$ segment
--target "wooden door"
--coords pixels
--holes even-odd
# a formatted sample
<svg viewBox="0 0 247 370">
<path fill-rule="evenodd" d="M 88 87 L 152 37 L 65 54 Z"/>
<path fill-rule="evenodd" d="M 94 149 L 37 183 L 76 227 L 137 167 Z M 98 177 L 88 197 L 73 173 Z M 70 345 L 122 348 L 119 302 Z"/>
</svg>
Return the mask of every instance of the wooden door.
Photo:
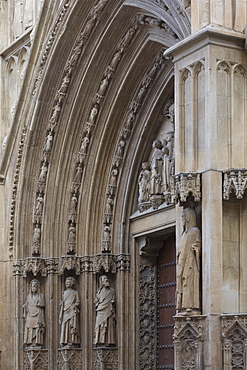
<svg viewBox="0 0 247 370">
<path fill-rule="evenodd" d="M 164 241 L 164 245 L 160 251 L 157 261 L 157 294 L 158 300 L 157 311 L 158 315 L 157 324 L 158 322 L 157 331 L 157 369 L 161 370 L 162 369 L 170 370 L 174 369 L 174 350 L 173 339 L 174 321 L 173 317 L 175 314 L 175 302 L 176 280 L 176 258 L 175 237 L 171 236 Z"/>
</svg>

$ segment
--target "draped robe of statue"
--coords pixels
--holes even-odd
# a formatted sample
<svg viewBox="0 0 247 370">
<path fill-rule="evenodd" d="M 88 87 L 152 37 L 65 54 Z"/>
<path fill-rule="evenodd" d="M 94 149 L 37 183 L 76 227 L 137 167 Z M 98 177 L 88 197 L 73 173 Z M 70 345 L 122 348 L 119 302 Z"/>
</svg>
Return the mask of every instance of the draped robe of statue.
<svg viewBox="0 0 247 370">
<path fill-rule="evenodd" d="M 94 344 L 111 345 L 116 345 L 115 332 L 115 311 L 114 307 L 115 297 L 115 292 L 113 288 L 107 287 L 102 287 L 97 293 L 95 301 L 96 307 L 96 320 L 94 336 Z"/>
<path fill-rule="evenodd" d="M 61 328 L 60 343 L 63 347 L 65 345 L 71 346 L 80 344 L 79 327 L 79 308 L 80 302 L 78 292 L 71 288 L 64 291 L 60 309 L 60 318 Z"/>
<path fill-rule="evenodd" d="M 41 347 L 43 343 L 43 339 L 45 330 L 45 323 L 44 314 L 45 302 L 44 295 L 38 291 L 34 292 L 31 291 L 28 295 L 25 303 L 23 307 L 24 309 L 24 315 L 26 319 L 25 325 L 24 338 L 24 343 L 29 346 L 36 347 Z"/>
<path fill-rule="evenodd" d="M 196 224 L 196 214 L 194 209 L 190 208 L 186 208 L 183 212 L 184 231 L 181 239 L 179 252 L 178 255 L 177 278 L 177 312 L 183 312 L 190 314 L 200 313 L 200 266 L 201 244 L 201 233 Z"/>
</svg>

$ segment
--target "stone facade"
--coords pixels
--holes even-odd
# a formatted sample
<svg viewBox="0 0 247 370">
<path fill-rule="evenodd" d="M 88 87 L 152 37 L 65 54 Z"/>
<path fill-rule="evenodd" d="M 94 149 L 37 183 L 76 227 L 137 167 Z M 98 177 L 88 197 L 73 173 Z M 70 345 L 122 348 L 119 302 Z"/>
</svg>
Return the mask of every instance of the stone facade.
<svg viewBox="0 0 247 370">
<path fill-rule="evenodd" d="M 247 132 L 246 127 L 247 75 L 246 33 L 247 1 L 201 0 L 83 0 L 0 0 L 0 44 L 1 50 L 0 117 L 0 275 L 2 288 L 0 292 L 0 368 L 7 370 L 46 369 L 128 370 L 133 369 L 220 370 L 246 369 L 247 333 L 247 236 L 246 232 L 247 212 Z"/>
</svg>

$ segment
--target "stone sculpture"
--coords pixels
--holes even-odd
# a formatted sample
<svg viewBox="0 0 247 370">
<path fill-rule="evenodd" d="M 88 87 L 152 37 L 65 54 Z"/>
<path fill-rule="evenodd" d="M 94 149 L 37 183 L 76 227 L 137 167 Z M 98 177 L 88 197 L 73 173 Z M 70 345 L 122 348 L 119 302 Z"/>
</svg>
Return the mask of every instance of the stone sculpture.
<svg viewBox="0 0 247 370">
<path fill-rule="evenodd" d="M 62 347 L 78 347 L 80 343 L 79 324 L 79 310 L 80 302 L 78 293 L 75 289 L 76 284 L 76 280 L 72 277 L 68 277 L 65 281 L 65 285 L 66 289 L 63 293 L 62 300 L 60 305 L 60 309 L 59 322 L 61 326 L 60 343 Z"/>
<path fill-rule="evenodd" d="M 41 229 L 39 225 L 40 224 L 36 224 L 34 229 L 32 245 L 32 254 L 39 254 L 40 252 L 40 245 L 41 233 Z"/>
<path fill-rule="evenodd" d="M 45 329 L 45 321 L 44 316 L 45 302 L 44 295 L 40 291 L 40 285 L 39 280 L 33 279 L 30 284 L 30 291 L 28 295 L 25 303 L 23 306 L 24 311 L 23 315 L 26 321 L 25 320 L 24 342 L 28 347 L 32 347 L 41 348 L 43 344 L 44 335 Z"/>
<path fill-rule="evenodd" d="M 175 170 L 175 166 L 174 145 L 174 133 L 172 132 L 168 132 L 164 147 L 163 147 L 162 151 L 164 155 L 163 160 L 163 181 L 164 191 L 165 193 L 169 191 L 170 191 L 170 179 L 172 175 L 174 175 Z"/>
<path fill-rule="evenodd" d="M 151 177 L 150 166 L 148 162 L 144 162 L 143 164 L 142 162 L 142 169 L 140 173 L 138 182 L 139 184 L 139 192 L 138 203 L 147 202 L 149 201 L 150 193 L 150 181 Z"/>
<path fill-rule="evenodd" d="M 94 344 L 97 345 L 108 346 L 112 346 L 116 345 L 116 338 L 115 331 L 116 327 L 115 314 L 115 310 L 114 306 L 115 302 L 115 293 L 114 289 L 110 287 L 109 281 L 107 275 L 102 275 L 99 279 L 99 289 L 96 295 L 95 301 L 96 315 L 96 321 L 94 335 Z"/>
<path fill-rule="evenodd" d="M 201 245 L 201 233 L 196 224 L 196 211 L 192 208 L 184 208 L 182 215 L 182 222 L 184 229 L 181 240 L 178 254 L 177 277 L 177 289 L 176 306 L 177 312 L 190 315 L 196 314 L 200 314 L 200 267 Z"/>
<path fill-rule="evenodd" d="M 160 194 L 159 185 L 157 188 L 157 183 L 156 179 L 161 176 L 161 170 L 163 155 L 162 150 L 162 146 L 163 148 L 161 141 L 157 138 L 153 143 L 153 152 L 151 160 L 151 170 L 152 178 L 150 191 L 151 195 L 152 195 Z"/>
</svg>

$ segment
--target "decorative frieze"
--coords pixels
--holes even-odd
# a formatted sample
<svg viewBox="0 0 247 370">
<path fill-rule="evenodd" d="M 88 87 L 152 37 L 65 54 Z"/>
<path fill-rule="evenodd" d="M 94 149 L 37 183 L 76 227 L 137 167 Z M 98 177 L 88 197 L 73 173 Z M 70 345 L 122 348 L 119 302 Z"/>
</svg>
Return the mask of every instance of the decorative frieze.
<svg viewBox="0 0 247 370">
<path fill-rule="evenodd" d="M 243 199 L 247 186 L 247 170 L 243 168 L 240 169 L 231 169 L 224 171 L 223 172 L 224 179 L 223 182 L 223 199 L 228 200 L 230 199 L 230 194 L 234 192 L 236 199 Z"/>
<path fill-rule="evenodd" d="M 71 349 L 67 348 L 65 349 L 58 349 L 57 361 L 58 367 L 59 370 L 65 370 L 63 369 L 70 370 L 78 370 L 82 369 L 83 363 L 82 349 L 80 348 L 73 348 Z"/>
<path fill-rule="evenodd" d="M 187 369 L 194 370 L 204 370 L 203 359 L 203 348 L 204 336 L 205 316 L 193 316 L 191 317 L 175 316 L 174 338 L 175 354 L 175 370 L 183 370 Z"/>
<path fill-rule="evenodd" d="M 247 365 L 247 314 L 239 314 L 237 315 L 222 315 L 221 318 L 222 338 L 223 344 L 223 362 L 224 370 L 233 370 L 235 369 L 242 370 L 246 369 Z"/>
<path fill-rule="evenodd" d="M 174 175 L 171 182 L 171 195 L 172 203 L 175 203 L 179 201 L 182 202 L 186 202 L 188 196 L 191 195 L 194 197 L 194 201 L 199 202 L 201 199 L 201 174 L 197 172 L 181 172 L 181 173 Z"/>
<path fill-rule="evenodd" d="M 121 254 L 115 255 L 103 253 L 91 256 L 75 256 L 67 255 L 59 257 L 48 258 L 30 257 L 14 261 L 13 266 L 13 273 L 16 277 L 18 275 L 26 277 L 28 273 L 32 273 L 34 277 L 39 274 L 44 277 L 50 274 L 56 274 L 63 275 L 65 270 L 73 270 L 78 275 L 89 272 L 95 274 L 103 271 L 113 273 L 120 271 L 130 271 L 130 255 L 126 254 Z"/>
<path fill-rule="evenodd" d="M 117 348 L 113 348 L 109 347 L 108 348 L 100 347 L 98 348 L 93 348 L 93 370 L 118 370 L 118 352 Z"/>
<path fill-rule="evenodd" d="M 48 350 L 44 349 L 29 349 L 24 351 L 24 369 L 27 370 L 48 370 Z"/>
</svg>

